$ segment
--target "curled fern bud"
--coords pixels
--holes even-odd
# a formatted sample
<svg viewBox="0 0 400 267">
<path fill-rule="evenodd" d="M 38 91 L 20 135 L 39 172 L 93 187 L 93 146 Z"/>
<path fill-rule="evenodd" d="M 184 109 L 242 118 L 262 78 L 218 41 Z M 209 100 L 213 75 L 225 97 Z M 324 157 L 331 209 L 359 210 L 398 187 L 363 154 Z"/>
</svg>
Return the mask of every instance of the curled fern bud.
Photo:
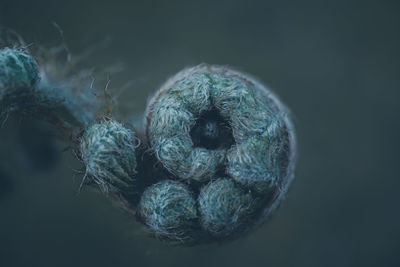
<svg viewBox="0 0 400 267">
<path fill-rule="evenodd" d="M 153 185 L 147 188 L 142 195 L 139 205 L 138 212 L 139 216 L 149 228 L 152 233 L 159 238 L 172 242 L 177 241 L 187 242 L 192 240 L 194 232 L 198 231 L 197 220 L 196 202 L 191 193 L 185 184 L 176 181 L 168 180 L 164 180 Z"/>
<path fill-rule="evenodd" d="M 135 142 L 135 136 L 134 132 L 125 127 L 121 124 L 113 120 L 105 120 L 101 122 L 94 124 L 85 130 L 81 140 L 80 147 L 81 156 L 86 168 L 86 176 L 92 181 L 99 185 L 103 192 L 122 193 L 129 192 L 135 188 L 136 169 L 137 165 L 135 151 L 136 147 Z"/>
<path fill-rule="evenodd" d="M 34 102 L 35 89 L 34 88 L 39 79 L 39 69 L 37 64 L 33 57 L 24 50 L 20 49 L 15 49 L 5 47 L 7 48 L 0 49 L 0 99 L 1 105 L 9 111 L 17 110 L 22 107 L 30 105 Z"/>
<path fill-rule="evenodd" d="M 188 181 L 193 180 L 203 182 L 222 174 L 230 177 L 240 184 L 260 193 L 265 193 L 278 188 L 284 192 L 293 177 L 296 145 L 294 130 L 286 108 L 266 87 L 250 76 L 225 67 L 204 65 L 183 70 L 166 82 L 151 100 L 148 106 L 146 114 L 146 130 L 150 145 L 158 159 L 167 170 L 179 177 Z"/>
<path fill-rule="evenodd" d="M 256 203 L 251 193 L 251 192 L 244 190 L 235 184 L 231 179 L 223 178 L 211 182 L 204 186 L 201 190 L 198 198 L 199 208 L 201 216 L 201 222 L 204 229 L 215 237 L 226 237 L 235 234 L 239 234 L 251 226 L 251 218 L 255 208 Z"/>
</svg>

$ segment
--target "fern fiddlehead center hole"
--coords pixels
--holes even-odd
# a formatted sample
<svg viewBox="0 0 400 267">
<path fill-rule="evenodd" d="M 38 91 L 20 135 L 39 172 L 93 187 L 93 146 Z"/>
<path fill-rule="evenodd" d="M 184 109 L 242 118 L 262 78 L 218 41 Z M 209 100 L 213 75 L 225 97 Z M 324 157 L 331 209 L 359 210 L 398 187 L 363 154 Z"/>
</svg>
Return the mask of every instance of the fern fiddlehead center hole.
<svg viewBox="0 0 400 267">
<path fill-rule="evenodd" d="M 234 139 L 232 134 L 232 130 L 229 124 L 221 115 L 218 110 L 214 109 L 207 111 L 203 112 L 196 121 L 196 123 L 190 132 L 191 139 L 195 147 L 201 147 L 212 150 L 217 149 L 230 148 L 234 143 Z"/>
</svg>

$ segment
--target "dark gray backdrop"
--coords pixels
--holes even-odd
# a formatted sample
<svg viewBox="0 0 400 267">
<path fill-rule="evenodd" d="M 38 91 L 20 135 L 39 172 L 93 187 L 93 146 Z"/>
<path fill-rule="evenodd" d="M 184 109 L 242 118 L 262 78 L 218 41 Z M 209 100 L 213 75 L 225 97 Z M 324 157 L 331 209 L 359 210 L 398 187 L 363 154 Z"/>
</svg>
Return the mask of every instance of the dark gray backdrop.
<svg viewBox="0 0 400 267">
<path fill-rule="evenodd" d="M 284 203 L 270 221 L 247 237 L 228 244 L 185 248 L 169 247 L 143 234 L 141 226 L 119 211 L 102 196 L 90 191 L 75 195 L 81 176 L 73 170 L 82 167 L 70 152 L 58 153 L 63 145 L 49 146 L 45 144 L 49 134 L 35 123 L 11 118 L 0 134 L 0 266 L 269 266 L 395 266 L 400 264 L 399 197 L 399 113 L 400 5 L 395 1 L 252 1 L 244 0 L 216 1 L 74 1 L 36 1 L 0 0 L 0 24 L 14 29 L 30 42 L 48 44 L 61 39 L 52 22 L 56 22 L 64 32 L 64 37 L 73 54 L 107 40 L 107 48 L 96 51 L 82 65 L 102 68 L 115 63 L 123 63 L 123 72 L 112 76 L 111 90 L 120 93 L 120 115 L 144 111 L 147 98 L 166 78 L 186 66 L 200 63 L 227 64 L 255 75 L 271 87 L 292 110 L 299 138 L 299 153 L 296 178 Z M 126 91 L 117 90 L 128 82 L 132 82 Z M 34 134 L 36 142 L 22 141 Z"/>
</svg>

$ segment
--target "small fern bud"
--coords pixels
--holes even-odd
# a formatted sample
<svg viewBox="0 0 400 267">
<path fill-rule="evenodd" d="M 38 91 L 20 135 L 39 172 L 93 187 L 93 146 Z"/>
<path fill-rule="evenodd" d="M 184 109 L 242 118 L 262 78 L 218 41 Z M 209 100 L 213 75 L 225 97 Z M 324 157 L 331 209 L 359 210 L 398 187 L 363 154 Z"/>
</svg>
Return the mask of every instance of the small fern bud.
<svg viewBox="0 0 400 267">
<path fill-rule="evenodd" d="M 196 202 L 190 191 L 186 186 L 186 185 L 177 181 L 168 180 L 164 180 L 153 185 L 147 188 L 142 195 L 139 205 L 138 212 L 139 217 L 143 220 L 153 234 L 157 237 L 172 242 L 178 241 L 185 242 L 190 242 L 193 238 L 193 234 L 198 231 L 197 220 Z"/>
<path fill-rule="evenodd" d="M 22 49 L 12 48 L 7 47 L 0 49 L 0 101 L 3 108 L 3 112 L 9 112 L 34 104 L 35 86 L 39 79 L 39 68 L 37 63 L 33 57 L 26 51 Z"/>
<path fill-rule="evenodd" d="M 86 176 L 95 183 L 100 186 L 101 190 L 106 193 L 110 192 L 115 193 L 129 191 L 135 189 L 135 182 L 137 162 L 135 152 L 136 148 L 135 139 L 135 135 L 133 131 L 125 127 L 119 122 L 112 120 L 106 120 L 92 125 L 86 129 L 81 139 L 80 148 L 81 157 L 86 167 Z"/>
</svg>

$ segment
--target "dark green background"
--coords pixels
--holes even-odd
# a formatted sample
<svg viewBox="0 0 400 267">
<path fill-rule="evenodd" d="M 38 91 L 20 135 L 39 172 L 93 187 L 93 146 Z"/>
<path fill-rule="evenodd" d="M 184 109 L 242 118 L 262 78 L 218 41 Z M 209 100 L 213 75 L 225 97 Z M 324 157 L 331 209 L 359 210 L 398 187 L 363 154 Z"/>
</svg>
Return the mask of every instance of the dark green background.
<svg viewBox="0 0 400 267">
<path fill-rule="evenodd" d="M 261 228 L 244 238 L 228 244 L 187 248 L 167 246 L 147 236 L 138 224 L 117 209 L 101 195 L 87 190 L 76 196 L 76 190 L 82 176 L 73 170 L 83 168 L 70 152 L 57 153 L 45 145 L 46 131 L 26 120 L 10 119 L 0 133 L 0 188 L 3 195 L 0 199 L 0 266 L 208 266 L 400 266 L 399 159 L 399 112 L 400 6 L 397 1 L 264 1 L 252 2 L 247 0 L 213 1 L 66 1 L 36 1 L 0 0 L 0 24 L 14 29 L 30 42 L 48 44 L 61 39 L 51 22 L 56 22 L 63 29 L 65 40 L 74 55 L 104 40 L 109 40 L 107 48 L 98 50 L 82 63 L 86 66 L 104 67 L 123 62 L 123 72 L 112 76 L 111 90 L 120 94 L 120 114 L 140 113 L 144 110 L 148 96 L 167 78 L 186 66 L 200 63 L 227 64 L 255 75 L 271 87 L 292 110 L 299 139 L 297 174 L 286 200 L 276 214 Z M 33 158 L 27 155 L 23 139 L 35 132 L 43 141 L 32 142 Z M 46 168 L 56 157 L 61 162 L 52 168 Z M 118 89 L 129 82 L 130 86 L 124 91 Z"/>
</svg>

